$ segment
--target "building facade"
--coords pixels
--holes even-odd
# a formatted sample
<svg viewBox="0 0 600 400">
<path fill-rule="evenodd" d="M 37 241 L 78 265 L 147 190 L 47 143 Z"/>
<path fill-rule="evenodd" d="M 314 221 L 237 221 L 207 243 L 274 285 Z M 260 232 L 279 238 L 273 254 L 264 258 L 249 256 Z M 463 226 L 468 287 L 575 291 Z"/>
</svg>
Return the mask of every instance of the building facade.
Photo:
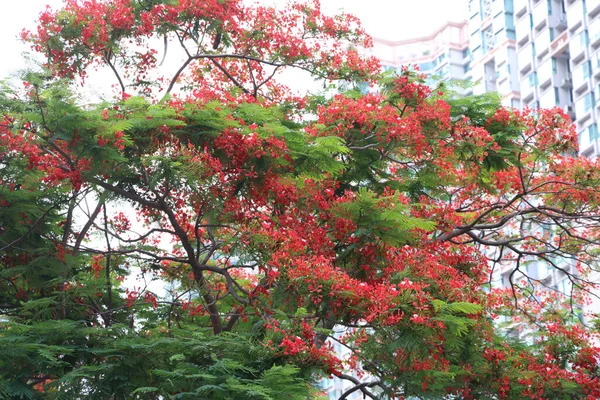
<svg viewBox="0 0 600 400">
<path fill-rule="evenodd" d="M 597 157 L 600 153 L 598 141 L 598 123 L 600 112 L 598 100 L 600 96 L 600 0 L 564 0 L 568 28 L 567 32 L 568 36 L 570 59 L 570 67 L 573 85 L 572 92 L 576 123 L 579 136 L 580 154 L 589 157 Z"/>
<path fill-rule="evenodd" d="M 468 7 L 469 46 L 472 59 L 470 65 L 470 78 L 474 84 L 473 90 L 475 95 L 487 92 L 498 92 L 501 96 L 503 105 L 517 108 L 521 106 L 521 97 L 518 70 L 517 66 L 516 37 L 512 0 L 469 0 Z"/>
<path fill-rule="evenodd" d="M 470 59 L 467 22 L 449 22 L 427 36 L 401 41 L 392 41 L 374 37 L 371 53 L 380 59 L 384 70 L 397 69 L 406 65 L 418 65 L 421 72 L 430 77 L 442 80 L 464 80 L 468 78 Z M 461 94 L 468 94 L 471 92 L 465 92 Z"/>
<path fill-rule="evenodd" d="M 594 158 L 600 154 L 598 127 L 600 113 L 600 0 L 470 0 L 468 21 L 469 27 L 469 46 L 472 56 L 470 76 L 474 84 L 474 94 L 495 90 L 502 96 L 504 105 L 517 108 L 528 107 L 533 109 L 538 108 L 561 107 L 575 121 L 579 137 L 581 155 Z"/>
</svg>

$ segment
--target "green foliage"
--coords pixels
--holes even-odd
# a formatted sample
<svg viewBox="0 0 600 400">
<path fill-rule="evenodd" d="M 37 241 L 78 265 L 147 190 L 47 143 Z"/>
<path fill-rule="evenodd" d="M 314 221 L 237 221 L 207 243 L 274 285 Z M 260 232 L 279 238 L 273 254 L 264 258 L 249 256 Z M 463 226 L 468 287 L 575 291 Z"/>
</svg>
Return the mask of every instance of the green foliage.
<svg viewBox="0 0 600 400">
<path fill-rule="evenodd" d="M 411 242 L 417 238 L 416 231 L 421 230 L 429 231 L 433 229 L 434 225 L 431 221 L 411 216 L 409 212 L 410 206 L 404 204 L 395 196 L 381 196 L 366 188 L 360 188 L 356 194 L 356 198 L 352 201 L 339 204 L 334 211 L 339 217 L 349 219 L 355 222 L 357 229 L 355 233 L 360 240 L 365 242 L 380 241 L 391 246 L 401 246 Z"/>
<path fill-rule="evenodd" d="M 308 398 L 312 390 L 310 374 L 286 363 L 247 334 L 227 334 L 212 336 L 201 330 L 178 330 L 171 336 L 156 330 L 135 331 L 123 325 L 114 325 L 110 328 L 90 327 L 80 322 L 62 320 L 26 325 L 5 322 L 0 327 L 0 390 L 10 398 L 41 398 L 48 399 L 73 398 L 84 392 L 89 399 L 101 399 L 110 394 L 114 399 L 145 399 L 151 394 L 174 399 L 262 399 L 267 400 Z M 23 382 L 31 383 L 44 376 L 59 376 L 46 382 L 47 390 L 42 397 Z"/>
</svg>

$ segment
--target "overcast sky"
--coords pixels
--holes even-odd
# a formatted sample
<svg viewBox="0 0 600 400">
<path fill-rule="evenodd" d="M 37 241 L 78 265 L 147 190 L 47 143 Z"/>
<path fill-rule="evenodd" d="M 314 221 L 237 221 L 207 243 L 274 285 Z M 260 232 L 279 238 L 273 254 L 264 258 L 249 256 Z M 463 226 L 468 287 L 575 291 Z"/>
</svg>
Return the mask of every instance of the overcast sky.
<svg viewBox="0 0 600 400">
<path fill-rule="evenodd" d="M 359 17 L 367 30 L 371 35 L 396 40 L 426 35 L 448 20 L 459 21 L 466 19 L 467 12 L 466 8 L 467 0 L 321 0 L 322 6 L 328 13 L 343 10 Z M 40 12 L 47 4 L 56 9 L 62 4 L 62 0 L 5 0 L 0 15 L 0 61 L 0 78 L 24 66 L 21 54 L 26 48 L 17 39 L 19 32 L 25 27 L 33 29 L 35 25 L 35 21 Z M 277 4 L 285 0 L 275 0 Z"/>
</svg>

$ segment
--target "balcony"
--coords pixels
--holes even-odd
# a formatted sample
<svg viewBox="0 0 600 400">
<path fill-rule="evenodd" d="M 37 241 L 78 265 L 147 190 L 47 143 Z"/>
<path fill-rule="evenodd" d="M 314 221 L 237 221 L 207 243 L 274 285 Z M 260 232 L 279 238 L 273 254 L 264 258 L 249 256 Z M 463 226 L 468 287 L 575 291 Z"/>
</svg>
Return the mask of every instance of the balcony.
<svg viewBox="0 0 600 400">
<path fill-rule="evenodd" d="M 491 5 L 492 11 L 492 16 L 495 16 L 499 14 L 499 13 L 508 12 L 512 12 L 509 10 L 505 10 L 505 3 L 502 1 L 493 1 Z"/>
<path fill-rule="evenodd" d="M 517 20 L 523 16 L 527 13 L 528 0 L 514 0 L 514 10 L 515 20 Z"/>
<path fill-rule="evenodd" d="M 569 41 L 568 32 L 564 31 L 557 37 L 552 42 L 550 46 L 551 48 L 551 56 L 556 57 L 568 50 L 569 46 Z"/>
<path fill-rule="evenodd" d="M 573 84 L 573 89 L 576 94 L 580 94 L 588 90 L 589 90 L 589 83 L 590 79 L 589 74 L 590 74 L 590 70 L 588 62 L 585 62 L 573 70 L 572 74 Z"/>
<path fill-rule="evenodd" d="M 578 29 L 582 25 L 583 21 L 584 13 L 583 1 L 578 1 L 570 5 L 567 5 L 567 15 L 568 27 L 571 32 L 573 32 Z"/>
<path fill-rule="evenodd" d="M 499 79 L 497 83 L 497 91 L 501 94 L 511 93 L 512 91 L 510 79 L 506 79 L 506 77 L 503 79 Z"/>
<path fill-rule="evenodd" d="M 570 56 L 572 61 L 572 65 L 577 65 L 582 61 L 585 56 L 585 51 L 588 46 L 589 42 L 586 30 L 582 30 L 577 33 L 571 35 L 569 44 Z"/>
<path fill-rule="evenodd" d="M 546 1 L 539 1 L 534 7 L 532 11 L 533 24 L 535 29 L 538 30 L 542 28 L 546 23 L 549 16 L 548 9 L 548 5 Z"/>
<path fill-rule="evenodd" d="M 598 18 L 589 24 L 588 29 L 590 41 L 590 46 L 595 49 L 597 49 L 600 45 L 600 18 Z"/>
<path fill-rule="evenodd" d="M 580 131 L 578 135 L 579 137 L 579 148 L 581 153 L 585 153 L 593 145 L 596 138 L 596 126 L 593 124 Z"/>
<path fill-rule="evenodd" d="M 593 74 L 595 78 L 600 79 L 600 52 L 598 52 L 591 56 L 592 70 Z"/>
<path fill-rule="evenodd" d="M 552 65 L 552 61 L 549 59 L 544 62 L 537 68 L 538 80 L 539 85 L 541 90 L 545 90 L 549 86 L 551 85 L 554 74 Z"/>
<path fill-rule="evenodd" d="M 555 97 L 555 89 L 554 91 L 552 87 L 549 87 L 545 92 L 540 95 L 540 107 L 543 108 L 551 108 L 557 105 L 557 103 Z"/>
<path fill-rule="evenodd" d="M 550 34 L 550 29 L 546 28 L 541 31 L 534 39 L 538 59 L 543 59 L 550 49 L 550 45 L 552 41 Z"/>
<path fill-rule="evenodd" d="M 589 19 L 593 18 L 597 15 L 600 14 L 600 0 L 587 0 L 587 2 L 586 2 Z"/>
<path fill-rule="evenodd" d="M 515 29 L 516 31 L 516 39 L 519 48 L 523 46 L 530 41 L 531 35 L 531 30 L 530 21 L 528 17 L 524 17 L 516 23 Z"/>
<path fill-rule="evenodd" d="M 525 78 L 521 80 L 520 87 L 520 91 L 522 102 L 523 104 L 527 104 L 531 102 L 533 100 L 535 92 L 535 85 L 531 85 L 529 80 L 527 76 Z"/>
<path fill-rule="evenodd" d="M 590 92 L 576 101 L 575 105 L 575 109 L 577 121 L 579 127 L 583 126 L 591 117 L 591 111 L 594 109 L 593 94 Z"/>
<path fill-rule="evenodd" d="M 532 66 L 533 57 L 532 48 L 532 44 L 528 44 L 520 49 L 518 53 L 518 64 L 521 75 L 525 75 L 531 70 Z"/>
</svg>

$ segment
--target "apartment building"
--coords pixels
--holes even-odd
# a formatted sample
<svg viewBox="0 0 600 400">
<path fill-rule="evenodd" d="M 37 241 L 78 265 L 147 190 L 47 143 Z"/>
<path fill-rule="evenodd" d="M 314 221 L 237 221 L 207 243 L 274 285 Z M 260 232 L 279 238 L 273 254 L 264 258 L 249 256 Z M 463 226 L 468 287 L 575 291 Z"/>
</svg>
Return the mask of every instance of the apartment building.
<svg viewBox="0 0 600 400">
<path fill-rule="evenodd" d="M 468 76 L 470 59 L 468 41 L 468 29 L 466 21 L 461 22 L 449 22 L 427 36 L 407 40 L 393 41 L 380 38 L 374 38 L 371 53 L 379 58 L 385 70 L 397 69 L 405 65 L 418 65 L 421 72 L 428 76 L 443 80 L 465 80 Z M 470 91 L 464 91 L 460 94 L 470 94 Z"/>
<path fill-rule="evenodd" d="M 600 106 L 600 0 L 469 0 L 469 17 L 470 47 L 472 55 L 471 68 L 471 78 L 476 85 L 473 93 L 495 90 L 501 94 L 504 105 L 515 107 L 546 108 L 556 106 L 563 108 L 575 122 L 579 133 L 580 153 L 588 157 L 596 157 L 600 152 L 598 125 Z"/>
<path fill-rule="evenodd" d="M 518 59 L 518 66 L 522 104 L 531 108 L 547 108 L 560 105 L 574 120 L 575 116 L 573 105 L 572 91 L 571 68 L 569 58 L 569 40 L 564 3 L 560 0 L 514 0 L 514 12 L 516 24 L 516 35 Z"/>
<path fill-rule="evenodd" d="M 512 0 L 470 0 L 468 4 L 468 14 L 469 46 L 471 55 L 470 72 L 469 76 L 474 84 L 473 90 L 474 94 L 481 94 L 487 92 L 498 92 L 502 98 L 502 103 L 506 106 L 517 108 L 521 106 L 521 98 L 516 47 L 516 36 Z"/>
<path fill-rule="evenodd" d="M 599 101 L 600 95 L 600 0 L 564 0 L 564 4 L 566 16 L 571 76 L 573 85 L 572 92 L 577 128 L 579 134 L 580 154 L 595 158 L 600 154 L 600 149 L 598 141 L 598 124 L 600 109 Z"/>
</svg>

